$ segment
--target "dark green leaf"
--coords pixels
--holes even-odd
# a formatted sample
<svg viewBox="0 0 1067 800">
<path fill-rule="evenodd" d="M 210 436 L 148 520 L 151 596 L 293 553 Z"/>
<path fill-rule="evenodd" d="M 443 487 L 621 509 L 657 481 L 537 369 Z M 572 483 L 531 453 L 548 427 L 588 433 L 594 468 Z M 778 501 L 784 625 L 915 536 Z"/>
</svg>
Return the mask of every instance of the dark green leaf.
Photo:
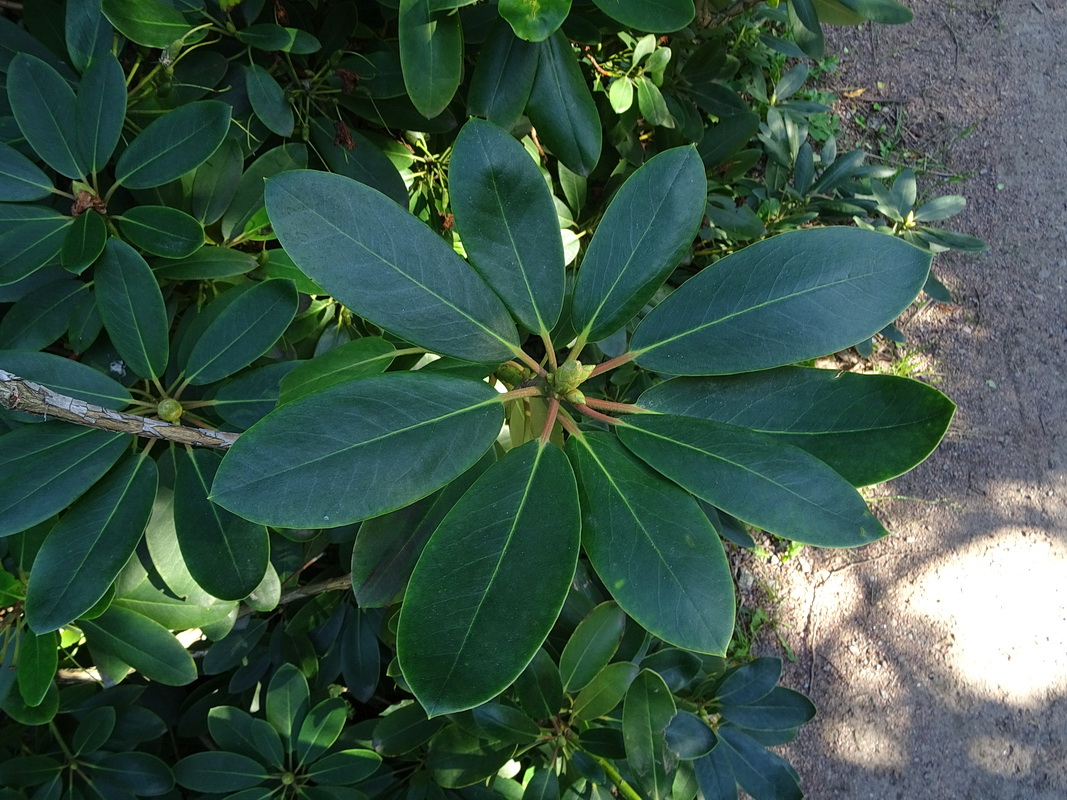
<svg viewBox="0 0 1067 800">
<path fill-rule="evenodd" d="M 255 113 L 268 129 L 280 136 L 287 137 L 292 135 L 295 123 L 293 110 L 285 96 L 284 90 L 266 69 L 252 63 L 245 71 L 247 91 L 249 100 Z"/>
<path fill-rule="evenodd" d="M 431 0 L 400 0 L 398 16 L 399 47 L 405 87 L 416 109 L 425 117 L 432 118 L 443 112 L 451 101 L 460 83 L 463 66 L 463 36 L 459 14 L 433 12 Z"/>
<path fill-rule="evenodd" d="M 706 653 L 724 653 L 732 634 L 734 615 L 733 583 L 721 541 L 695 501 L 677 486 L 659 477 L 627 452 L 610 433 L 589 433 L 568 442 L 568 451 L 578 477 L 583 516 L 583 548 L 610 593 L 624 610 L 650 632 L 673 644 Z"/>
<path fill-rule="evenodd" d="M 306 31 L 297 28 L 285 27 L 268 23 L 257 23 L 237 32 L 235 38 L 260 50 L 290 52 L 296 54 L 308 54 L 316 52 L 320 49 L 320 43 L 315 37 Z"/>
<path fill-rule="evenodd" d="M 685 283 L 648 315 L 637 328 L 630 346 L 640 353 L 636 362 L 649 369 L 670 374 L 725 374 L 770 368 L 841 350 L 867 338 L 893 321 L 920 292 L 928 274 L 931 255 L 894 237 L 857 229 L 832 227 L 797 231 L 766 239 L 729 256 Z"/>
<path fill-rule="evenodd" d="M 210 625 L 224 620 L 237 608 L 235 603 L 215 600 L 197 587 L 195 596 L 185 596 L 179 600 L 155 588 L 147 579 L 135 588 L 125 589 L 112 601 L 112 605 L 134 611 L 169 629 L 182 630 Z M 172 570 L 168 574 L 167 589 L 177 584 Z M 191 576 L 187 582 L 193 584 Z"/>
<path fill-rule="evenodd" d="M 108 236 L 107 227 L 102 215 L 91 210 L 81 214 L 66 231 L 60 254 L 60 260 L 64 268 L 75 274 L 79 274 L 91 265 L 102 252 Z"/>
<path fill-rule="evenodd" d="M 531 442 L 512 451 L 488 469 L 456 504 L 429 541 L 409 582 L 397 632 L 397 652 L 405 678 L 419 701 L 431 716 L 472 708 L 500 693 L 518 677 L 537 651 L 556 620 L 573 576 L 579 544 L 579 517 L 573 476 L 565 456 L 554 446 Z M 553 514 L 545 514 L 539 499 L 552 497 Z M 539 576 L 535 586 L 522 578 L 531 573 Z M 515 609 L 523 609 L 521 624 L 516 624 Z"/>
<path fill-rule="evenodd" d="M 106 244 L 94 271 L 97 305 L 104 325 L 115 347 L 129 368 L 142 378 L 158 378 L 166 368 L 169 357 L 169 323 L 160 288 L 151 269 L 144 260 L 131 246 L 112 237 Z"/>
<path fill-rule="evenodd" d="M 204 245 L 204 231 L 200 221 L 177 209 L 161 206 L 135 206 L 116 218 L 122 237 L 137 247 L 154 255 L 172 259 L 188 258 Z"/>
<path fill-rule="evenodd" d="M 506 743 L 529 744 L 537 740 L 541 732 L 537 723 L 521 710 L 512 706 L 497 702 L 487 702 L 471 710 L 471 718 L 479 733 L 485 738 Z"/>
<path fill-rule="evenodd" d="M 112 791 L 118 790 L 139 796 L 153 797 L 166 794 L 174 788 L 174 778 L 170 769 L 163 760 L 152 754 L 140 752 L 128 752 L 126 753 L 109 753 L 102 758 L 93 760 L 93 779 L 99 787 Z"/>
<path fill-rule="evenodd" d="M 430 743 L 426 759 L 426 767 L 438 785 L 445 788 L 462 788 L 483 781 L 496 773 L 509 759 L 514 750 L 514 746 L 503 746 L 499 743 L 483 741 L 456 725 L 450 725 L 437 734 Z"/>
<path fill-rule="evenodd" d="M 65 39 L 71 62 L 79 72 L 83 73 L 92 61 L 110 53 L 114 31 L 101 10 L 101 0 L 67 0 L 65 15 Z"/>
<path fill-rule="evenodd" d="M 688 651 L 676 648 L 664 647 L 641 660 L 640 665 L 644 668 L 651 669 L 659 674 L 674 693 L 678 693 L 687 687 L 701 672 L 704 668 L 703 659 L 695 654 Z"/>
<path fill-rule="evenodd" d="M 863 20 L 886 24 L 905 24 L 913 20 L 913 12 L 905 6 L 895 0 L 836 0 L 836 3 L 853 12 Z M 820 19 L 822 19 L 822 10 L 820 2 L 816 0 L 816 5 L 820 7 Z"/>
<path fill-rule="evenodd" d="M 57 648 L 59 644 L 59 636 L 54 632 L 39 635 L 29 630 L 24 630 L 20 635 L 17 659 L 17 677 L 20 694 L 27 706 L 36 707 L 42 703 L 49 688 L 53 683 L 58 663 Z"/>
<path fill-rule="evenodd" d="M 220 416 L 230 424 L 242 429 L 249 428 L 273 410 L 277 404 L 281 381 L 299 362 L 292 361 L 272 364 L 246 372 L 236 378 L 228 380 L 220 386 L 214 397 L 213 406 Z"/>
<path fill-rule="evenodd" d="M 776 370 L 711 378 L 678 378 L 655 386 L 641 396 L 640 405 L 651 410 L 713 420 L 759 431 L 809 451 L 857 487 L 882 482 L 909 470 L 926 458 L 943 436 L 956 406 L 938 390 L 914 380 L 893 376 L 840 373 L 836 371 L 787 367 Z"/>
<path fill-rule="evenodd" d="M 961 213 L 966 206 L 966 199 L 958 195 L 949 195 L 936 198 L 924 204 L 914 211 L 914 222 L 926 222 L 943 220 Z"/>
<path fill-rule="evenodd" d="M 38 425 L 27 426 L 0 436 L 0 536 L 6 536 L 26 529 L 53 516 L 65 508 L 103 476 L 129 447 L 127 436 L 88 429 L 61 422 L 46 422 Z"/>
<path fill-rule="evenodd" d="M 516 319 L 530 331 L 547 335 L 555 325 L 562 308 L 565 282 L 563 249 L 553 200 L 538 165 L 514 138 L 490 122 L 472 119 L 463 127 L 454 145 L 449 167 L 450 193 L 456 225 L 468 257 L 485 280 L 498 294 Z"/>
<path fill-rule="evenodd" d="M 308 776 L 319 786 L 349 786 L 365 779 L 375 772 L 381 763 L 381 756 L 372 751 L 363 749 L 347 749 L 332 753 L 316 761 L 308 768 Z"/>
<path fill-rule="evenodd" d="M 623 707 L 622 730 L 626 748 L 628 766 L 643 787 L 650 800 L 660 800 L 668 795 L 670 785 L 666 768 L 664 731 L 676 712 L 674 698 L 658 674 L 649 670 L 642 670 L 634 680 L 627 691 Z"/>
<path fill-rule="evenodd" d="M 408 201 L 408 190 L 396 166 L 376 145 L 357 131 L 348 130 L 343 122 L 336 123 L 336 127 L 330 126 L 325 119 L 314 119 L 311 124 L 311 143 L 329 170 L 361 182 L 376 189 L 406 208 Z M 352 146 L 346 146 L 340 136 L 343 127 Z"/>
<path fill-rule="evenodd" d="M 179 11 L 170 5 L 154 0 L 102 0 L 101 5 L 103 13 L 119 32 L 137 44 L 152 48 L 165 49 L 171 44 L 187 35 L 192 28 Z"/>
<path fill-rule="evenodd" d="M 256 268 L 258 264 L 255 258 L 247 253 L 218 246 L 204 246 L 191 256 L 180 260 L 154 261 L 152 266 L 154 274 L 158 277 L 176 281 L 191 280 L 213 280 L 245 274 Z"/>
<path fill-rule="evenodd" d="M 115 182 L 131 189 L 145 189 L 160 186 L 176 179 L 204 163 L 222 144 L 230 125 L 231 106 L 221 101 L 210 100 L 191 103 L 171 111 L 152 122 L 134 139 L 118 159 L 115 168 Z"/>
<path fill-rule="evenodd" d="M 563 690 L 558 668 L 552 658 L 542 647 L 516 680 L 514 686 L 519 702 L 530 716 L 540 720 L 549 719 L 558 714 L 563 702 Z"/>
<path fill-rule="evenodd" d="M 578 695 L 573 704 L 572 719 L 589 721 L 610 713 L 622 700 L 639 671 L 639 667 L 631 662 L 615 662 L 605 667 Z"/>
<path fill-rule="evenodd" d="M 373 731 L 373 744 L 375 751 L 386 757 L 401 755 L 412 751 L 431 739 L 448 722 L 444 718 L 428 719 L 425 712 L 417 702 L 411 700 L 407 705 L 403 705 L 380 717 Z"/>
<path fill-rule="evenodd" d="M 42 755 L 21 755 L 9 758 L 0 764 L 0 783 L 7 787 L 19 788 L 39 785 L 44 783 L 60 773 L 64 766 L 53 758 Z"/>
<path fill-rule="evenodd" d="M 181 786 L 198 791 L 215 793 L 245 789 L 257 786 L 269 777 L 267 769 L 258 762 L 244 755 L 222 751 L 193 753 L 181 759 L 174 766 L 174 777 Z"/>
<path fill-rule="evenodd" d="M 191 683 L 197 676 L 196 666 L 188 652 L 166 628 L 134 611 L 117 606 L 113 606 L 93 621 L 83 620 L 79 622 L 87 637 L 91 648 L 103 651 L 118 658 L 140 672 L 146 677 L 162 684 L 176 686 Z"/>
<path fill-rule="evenodd" d="M 605 338 L 627 323 L 648 301 L 690 248 L 702 220 L 707 198 L 707 184 L 703 166 L 693 147 L 671 149 L 652 158 L 628 179 L 613 199 L 596 230 L 580 269 L 574 291 L 572 319 L 584 340 L 598 341 Z"/>
<path fill-rule="evenodd" d="M 285 755 L 280 736 L 271 725 L 263 720 L 255 718 L 243 710 L 229 706 L 219 706 L 209 710 L 207 721 L 209 730 L 214 741 L 224 750 L 244 755 L 281 769 L 285 763 Z"/>
<path fill-rule="evenodd" d="M 508 24 L 501 20 L 494 27 L 480 50 L 471 80 L 467 101 L 467 109 L 470 114 L 483 117 L 509 132 L 521 118 L 531 93 L 537 68 L 538 48 L 534 45 L 517 38 Z"/>
<path fill-rule="evenodd" d="M 93 752 L 100 749 L 110 738 L 115 728 L 116 720 L 116 712 L 114 707 L 105 705 L 92 709 L 79 721 L 71 740 L 71 748 L 75 756 Z"/>
<path fill-rule="evenodd" d="M 223 216 L 221 230 L 229 242 L 241 235 L 251 220 L 261 212 L 264 207 L 264 179 L 289 170 L 302 169 L 307 166 L 307 148 L 304 144 L 288 143 L 268 151 L 259 157 L 250 165 L 241 178 L 236 192 L 230 205 Z"/>
<path fill-rule="evenodd" d="M 51 344 L 67 330 L 72 313 L 82 298 L 88 294 L 88 285 L 75 280 L 62 279 L 33 290 L 11 307 L 0 322 L 0 347 L 29 351 L 41 349 Z"/>
<path fill-rule="evenodd" d="M 380 337 L 362 337 L 332 349 L 308 361 L 302 363 L 286 375 L 281 384 L 280 402 L 285 403 L 340 383 L 384 372 L 394 358 L 395 348 L 388 342 Z"/>
<path fill-rule="evenodd" d="M 671 721 L 665 731 L 666 744 L 680 759 L 691 760 L 701 758 L 710 753 L 717 743 L 715 734 L 705 721 L 694 714 L 681 709 Z"/>
<path fill-rule="evenodd" d="M 79 85 L 75 107 L 76 137 L 82 164 L 89 174 L 95 174 L 106 167 L 120 138 L 126 114 L 127 95 L 124 72 L 117 59 L 108 52 L 95 57 L 83 76 Z"/>
<path fill-rule="evenodd" d="M 45 61 L 58 70 L 66 78 L 73 80 L 75 77 L 67 65 L 47 46 L 43 44 L 24 28 L 6 17 L 0 17 L 0 72 L 7 72 L 14 56 L 20 53 L 31 54 Z"/>
<path fill-rule="evenodd" d="M 726 748 L 715 747 L 708 755 L 694 762 L 694 773 L 702 794 L 706 800 L 737 800 L 738 794 L 736 781 Z"/>
<path fill-rule="evenodd" d="M 103 597 L 134 551 L 141 539 L 150 517 L 158 479 L 155 462 L 146 456 L 130 454 L 78 500 L 50 532 L 36 556 L 27 589 L 26 618 L 31 628 L 39 634 L 55 630 L 86 613 Z"/>
<path fill-rule="evenodd" d="M 560 794 L 559 779 L 554 768 L 549 766 L 538 768 L 531 777 L 522 795 L 522 800 L 560 800 Z"/>
<path fill-rule="evenodd" d="M 747 735 L 729 727 L 723 727 L 718 730 L 719 744 L 712 755 L 719 751 L 729 760 L 731 769 L 737 781 L 746 792 L 753 796 L 770 800 L 799 800 L 804 796 L 789 762 L 770 751 Z"/>
<path fill-rule="evenodd" d="M 544 0 L 543 2 L 531 3 L 524 0 L 501 0 L 498 6 L 500 16 L 508 22 L 515 35 L 521 39 L 533 42 L 543 41 L 559 29 L 571 10 L 571 0 Z"/>
<path fill-rule="evenodd" d="M 695 12 L 692 0 L 594 0 L 595 4 L 606 14 L 629 28 L 655 33 L 668 33 L 680 30 L 690 24 L 693 20 Z"/>
<path fill-rule="evenodd" d="M 928 246 L 933 245 L 938 248 L 959 250 L 963 252 L 982 253 L 988 252 L 990 246 L 984 241 L 976 237 L 951 231 L 924 226 L 920 226 L 914 230 L 926 241 Z"/>
<path fill-rule="evenodd" d="M 798 692 L 777 685 L 769 694 L 754 703 L 743 705 L 721 705 L 721 713 L 730 723 L 739 727 L 757 730 L 781 730 L 799 727 L 812 719 L 817 711 L 809 699 Z"/>
<path fill-rule="evenodd" d="M 607 602 L 599 605 L 581 621 L 568 641 L 560 657 L 560 671 L 565 691 L 575 693 L 588 685 L 613 657 L 622 639 L 626 624 L 626 615 L 615 602 Z"/>
<path fill-rule="evenodd" d="M 800 542 L 829 547 L 848 547 L 866 544 L 888 534 L 853 487 L 829 467 L 805 451 L 768 436 L 739 427 L 696 418 L 667 415 L 642 415 L 628 418 L 629 425 L 618 433 L 623 443 L 649 465 L 695 495 L 734 516 L 771 533 Z"/>
<path fill-rule="evenodd" d="M 17 723 L 29 726 L 43 725 L 52 721 L 58 712 L 59 704 L 59 691 L 53 680 L 48 685 L 44 699 L 37 706 L 30 706 L 24 702 L 20 693 L 12 692 L 0 705 L 0 710 Z"/>
<path fill-rule="evenodd" d="M 340 698 L 330 698 L 318 704 L 310 710 L 304 719 L 294 740 L 293 747 L 299 765 L 310 764 L 332 746 L 343 729 L 346 720 L 348 704 Z"/>
<path fill-rule="evenodd" d="M 0 285 L 12 284 L 25 278 L 57 259 L 60 253 L 71 219 L 63 217 L 53 217 L 24 222 L 10 227 L 0 235 Z"/>
<path fill-rule="evenodd" d="M 271 679 L 266 696 L 266 714 L 267 720 L 286 742 L 298 732 L 310 707 L 309 690 L 305 676 L 291 663 L 285 663 L 277 670 Z"/>
<path fill-rule="evenodd" d="M 31 147 L 46 163 L 58 172 L 70 178 L 79 178 L 89 174 L 80 152 L 75 114 L 75 96 L 66 80 L 47 63 L 31 55 L 23 53 L 12 59 L 7 76 L 7 93 L 11 108 L 20 129 Z"/>
<path fill-rule="evenodd" d="M 179 455 L 177 475 L 175 482 L 175 527 L 182 555 L 191 575 L 204 590 L 223 600 L 240 600 L 248 596 L 261 582 L 269 563 L 269 542 L 266 529 L 228 512 L 206 498 L 221 458 L 213 452 L 205 450 L 189 450 Z"/>
<path fill-rule="evenodd" d="M 342 674 L 349 693 L 359 701 L 365 703 L 372 698 L 378 686 L 381 672 L 381 657 L 378 640 L 372 622 L 367 614 L 358 608 L 350 606 L 341 633 L 340 649 Z"/>
<path fill-rule="evenodd" d="M 599 116 L 588 86 L 582 74 L 570 44 L 562 32 L 558 31 L 539 45 L 538 65 L 527 109 L 530 118 L 537 130 L 541 142 L 573 172 L 587 177 L 599 161 L 602 145 L 602 129 Z"/>
<path fill-rule="evenodd" d="M 280 241 L 302 271 L 359 315 L 408 340 L 446 355 L 477 362 L 499 362 L 509 359 L 517 349 L 517 332 L 505 307 L 474 271 L 439 236 L 376 190 L 341 176 L 309 171 L 279 175 L 266 184 L 267 209 Z M 322 197 L 330 197 L 330 208 L 323 207 Z M 365 224 L 369 215 L 375 224 Z"/>
<path fill-rule="evenodd" d="M 229 206 L 237 190 L 242 173 L 243 155 L 240 145 L 234 140 L 226 140 L 207 160 L 196 169 L 190 191 L 190 205 L 193 216 L 206 226 L 219 220 Z"/>
<path fill-rule="evenodd" d="M 44 173 L 23 155 L 7 144 L 0 142 L 0 202 L 17 202 L 38 200 L 48 197 L 52 190 L 52 183 Z"/>
</svg>

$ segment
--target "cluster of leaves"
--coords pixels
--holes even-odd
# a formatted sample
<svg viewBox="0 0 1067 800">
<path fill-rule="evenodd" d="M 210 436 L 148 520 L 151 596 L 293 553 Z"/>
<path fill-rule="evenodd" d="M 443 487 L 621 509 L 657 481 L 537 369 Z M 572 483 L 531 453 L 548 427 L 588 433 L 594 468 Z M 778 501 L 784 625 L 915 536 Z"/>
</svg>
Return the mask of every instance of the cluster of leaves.
<svg viewBox="0 0 1067 800">
<path fill-rule="evenodd" d="M 815 711 L 806 698 L 778 686 L 779 662 L 726 663 L 736 608 L 723 537 L 745 544 L 747 524 L 800 543 L 851 548 L 886 535 L 855 489 L 899 475 L 927 457 L 949 425 L 954 405 L 930 386 L 895 376 L 837 375 L 797 364 L 861 343 L 888 326 L 929 283 L 931 251 L 947 234 L 921 225 L 958 208 L 951 198 L 916 208 L 913 175 L 880 190 L 861 157 L 812 150 L 805 120 L 826 108 L 793 98 L 808 74 L 802 64 L 768 78 L 782 61 L 819 52 L 823 21 L 904 21 L 893 0 L 797 0 L 739 15 L 743 2 L 472 2 L 437 0 L 284 3 L 253 0 L 43 0 L 0 22 L 0 377 L 8 388 L 0 426 L 0 701 L 11 721 L 0 738 L 0 797 L 295 797 L 472 795 L 662 798 L 800 797 L 796 772 L 767 748 L 790 740 Z M 22 413 L 16 376 L 47 387 L 98 429 Z M 861 213 L 889 220 L 879 230 L 825 226 Z M 176 444 L 193 427 L 227 450 Z"/>
</svg>

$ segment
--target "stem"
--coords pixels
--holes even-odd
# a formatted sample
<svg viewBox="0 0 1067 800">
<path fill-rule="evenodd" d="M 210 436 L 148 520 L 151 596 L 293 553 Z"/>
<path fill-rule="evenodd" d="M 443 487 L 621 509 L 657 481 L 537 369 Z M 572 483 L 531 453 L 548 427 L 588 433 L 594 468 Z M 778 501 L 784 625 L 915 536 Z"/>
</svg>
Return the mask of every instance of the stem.
<svg viewBox="0 0 1067 800">
<path fill-rule="evenodd" d="M 586 404 L 593 408 L 603 411 L 611 411 L 617 413 L 655 413 L 636 405 L 623 403 L 590 397 L 586 397 Z"/>
<path fill-rule="evenodd" d="M 543 391 L 538 387 L 534 386 L 530 386 L 519 389 L 512 390 L 498 395 L 498 399 L 503 402 L 525 398 L 543 396 Z"/>
<path fill-rule="evenodd" d="M 576 437 L 580 440 L 584 438 L 582 433 L 575 423 L 564 409 L 560 408 L 558 415 L 558 421 L 567 433 L 572 436 Z"/>
<path fill-rule="evenodd" d="M 598 756 L 593 756 L 604 770 L 608 777 L 615 785 L 618 790 L 620 795 L 627 800 L 643 800 L 643 798 L 624 780 L 620 774 L 608 760 Z"/>
<path fill-rule="evenodd" d="M 549 440 L 560 409 L 560 400 L 554 397 L 550 400 L 547 415 L 546 422 L 541 434 L 540 439 L 542 445 L 547 444 Z"/>
<path fill-rule="evenodd" d="M 549 333 L 546 331 L 542 331 L 541 336 L 542 341 L 544 344 L 548 358 L 548 361 L 552 371 L 555 372 L 558 367 L 555 352 Z"/>
<path fill-rule="evenodd" d="M 587 331 L 584 331 L 579 334 L 566 359 L 568 361 L 578 360 L 577 359 L 587 342 Z"/>
<path fill-rule="evenodd" d="M 637 357 L 640 353 L 636 351 L 631 351 L 602 363 L 596 366 L 590 374 L 589 378 L 602 374 L 626 363 Z"/>
<path fill-rule="evenodd" d="M 514 351 L 516 356 L 516 357 L 537 373 L 541 377 L 547 377 L 547 372 L 543 366 L 526 353 L 520 349 L 518 349 Z"/>
<path fill-rule="evenodd" d="M 575 404 L 574 407 L 578 412 L 592 418 L 610 425 L 615 425 L 622 424 L 620 420 L 597 411 L 584 404 Z"/>
</svg>

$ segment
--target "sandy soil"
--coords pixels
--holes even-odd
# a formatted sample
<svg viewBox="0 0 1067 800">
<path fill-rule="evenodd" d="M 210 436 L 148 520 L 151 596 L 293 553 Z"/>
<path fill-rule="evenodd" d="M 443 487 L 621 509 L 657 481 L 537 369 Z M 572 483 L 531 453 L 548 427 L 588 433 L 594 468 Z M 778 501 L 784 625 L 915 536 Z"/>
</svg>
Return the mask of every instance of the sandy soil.
<svg viewBox="0 0 1067 800">
<path fill-rule="evenodd" d="M 846 109 L 870 115 L 875 100 L 884 101 L 891 124 L 899 120 L 906 147 L 941 158 L 934 172 L 969 174 L 963 185 L 931 187 L 930 195 L 960 193 L 969 199 L 967 212 L 942 225 L 986 239 L 994 248 L 987 256 L 939 256 L 934 268 L 960 301 L 957 307 L 931 305 L 908 323 L 906 333 L 936 369 L 938 386 L 960 405 L 953 429 L 939 450 L 919 468 L 879 490 L 880 495 L 911 498 L 876 503 L 894 535 L 860 551 L 807 550 L 784 564 L 750 561 L 756 585 L 778 597 L 778 631 L 797 652 L 784 680 L 810 695 L 821 713 L 786 752 L 800 771 L 809 798 L 935 798 L 1061 800 L 1067 796 L 1067 282 L 1067 6 L 1063 0 L 909 0 L 917 19 L 904 27 L 870 26 L 835 33 L 831 45 L 843 57 L 836 87 L 867 89 Z M 756 651 L 778 653 L 773 634 L 765 630 Z"/>
</svg>

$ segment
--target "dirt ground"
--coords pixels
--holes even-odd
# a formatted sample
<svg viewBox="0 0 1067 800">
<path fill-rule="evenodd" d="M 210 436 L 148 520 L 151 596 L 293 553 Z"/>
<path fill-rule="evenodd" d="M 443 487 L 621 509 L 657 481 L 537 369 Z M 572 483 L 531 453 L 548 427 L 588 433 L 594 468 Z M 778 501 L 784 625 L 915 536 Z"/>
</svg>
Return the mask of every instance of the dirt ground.
<svg viewBox="0 0 1067 800">
<path fill-rule="evenodd" d="M 798 656 L 786 667 L 785 682 L 809 694 L 821 712 L 786 753 L 800 771 L 808 798 L 1035 800 L 1067 799 L 1067 274 L 1067 4 L 1062 0 L 907 0 L 916 20 L 906 27 L 871 26 L 835 32 L 830 45 L 843 59 L 834 87 L 867 89 L 845 109 L 870 115 L 877 100 L 907 147 L 939 157 L 928 182 L 942 174 L 968 174 L 963 184 L 931 188 L 930 195 L 961 193 L 970 201 L 964 214 L 941 225 L 985 238 L 994 248 L 987 256 L 938 256 L 934 268 L 960 301 L 958 307 L 931 305 L 908 323 L 905 333 L 937 373 L 932 379 L 960 405 L 953 429 L 939 450 L 915 471 L 877 490 L 889 499 L 875 503 L 894 535 L 861 551 L 806 550 L 783 565 L 751 560 L 755 586 L 777 598 L 778 631 Z M 764 629 L 756 652 L 780 653 L 770 629 Z"/>
</svg>

